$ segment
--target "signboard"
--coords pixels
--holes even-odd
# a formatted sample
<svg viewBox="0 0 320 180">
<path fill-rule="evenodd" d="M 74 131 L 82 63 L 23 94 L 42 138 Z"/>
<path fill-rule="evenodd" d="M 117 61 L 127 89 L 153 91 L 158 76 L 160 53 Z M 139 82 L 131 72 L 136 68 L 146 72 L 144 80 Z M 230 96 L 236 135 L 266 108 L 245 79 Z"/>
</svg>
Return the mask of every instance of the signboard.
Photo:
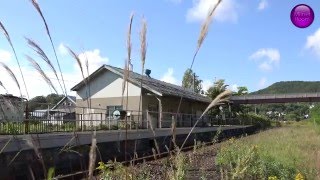
<svg viewBox="0 0 320 180">
<path fill-rule="evenodd" d="M 113 110 L 112 116 L 114 120 L 116 120 L 120 119 L 120 116 L 121 114 L 119 110 L 115 110 L 114 112 Z"/>
</svg>

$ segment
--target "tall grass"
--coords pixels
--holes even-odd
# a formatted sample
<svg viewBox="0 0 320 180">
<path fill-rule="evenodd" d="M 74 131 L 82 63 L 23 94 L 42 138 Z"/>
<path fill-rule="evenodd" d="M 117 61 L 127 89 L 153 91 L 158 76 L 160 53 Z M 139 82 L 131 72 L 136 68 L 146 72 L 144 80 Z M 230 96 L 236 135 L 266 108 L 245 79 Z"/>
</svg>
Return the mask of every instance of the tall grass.
<svg viewBox="0 0 320 180">
<path fill-rule="evenodd" d="M 50 79 L 47 75 L 43 70 L 39 64 L 31 57 L 27 55 L 26 54 L 27 59 L 31 64 L 35 70 L 36 70 L 49 86 L 50 87 L 54 90 L 57 95 L 58 93 L 54 85 Z"/>
<path fill-rule="evenodd" d="M 42 60 L 45 61 L 45 62 L 52 71 L 57 79 L 58 82 L 62 91 L 63 93 L 64 91 L 64 90 L 62 86 L 56 70 L 53 64 L 41 47 L 33 40 L 29 38 L 25 38 L 28 44 Z"/>
<path fill-rule="evenodd" d="M 33 6 L 36 10 L 40 16 L 45 26 L 46 32 L 49 38 L 51 45 L 52 48 L 55 56 L 56 62 L 58 66 L 60 73 L 63 85 L 64 85 L 64 92 L 67 97 L 67 90 L 65 84 L 65 83 L 62 72 L 58 57 L 57 56 L 57 55 L 51 34 L 49 28 L 49 27 L 45 18 L 41 10 L 40 6 L 37 1 L 38 0 L 30 0 Z"/>
<path fill-rule="evenodd" d="M 201 27 L 201 30 L 198 38 L 197 45 L 192 61 L 190 68 L 191 71 L 197 55 L 208 33 L 211 22 L 215 11 L 219 5 L 222 1 L 223 0 L 218 0 L 218 1 L 214 6 L 209 9 L 207 16 Z M 221 99 L 218 99 L 219 102 L 215 102 L 215 100 L 207 107 L 205 111 L 197 121 L 193 127 L 192 128 L 184 142 L 183 141 L 182 148 L 183 146 L 189 137 L 195 127 L 195 126 L 202 117 L 202 116 L 208 112 L 208 110 L 212 108 L 213 107 L 218 105 L 218 103 L 222 103 L 223 101 L 220 102 Z M 175 133 L 176 125 L 173 121 L 173 125 L 172 130 L 173 128 L 172 139 L 174 143 L 175 141 Z M 177 111 L 177 115 L 180 111 L 181 103 L 182 103 L 183 97 L 181 95 Z"/>
<path fill-rule="evenodd" d="M 270 177 L 276 177 L 279 179 L 294 179 L 299 173 L 307 179 L 315 179 L 320 178 L 320 169 L 319 165 L 320 161 L 319 151 L 320 147 L 320 135 L 312 124 L 311 122 L 300 122 L 262 132 L 253 136 L 245 137 L 238 140 L 233 139 L 223 143 L 217 155 L 217 165 L 220 167 L 222 175 L 225 179 L 229 178 L 242 179 L 253 179 L 251 178 L 267 179 Z"/>
<path fill-rule="evenodd" d="M 14 53 L 15 58 L 18 66 L 19 68 L 20 73 L 24 84 L 27 95 L 28 100 L 29 99 L 29 95 L 28 91 L 24 77 L 23 73 L 22 72 L 19 60 L 17 56 L 16 51 L 14 47 L 9 34 L 5 27 L 0 20 L 0 29 L 4 34 L 9 44 L 12 49 L 12 50 Z M 20 87 L 19 88 L 21 97 L 22 99 L 22 95 Z"/>
</svg>

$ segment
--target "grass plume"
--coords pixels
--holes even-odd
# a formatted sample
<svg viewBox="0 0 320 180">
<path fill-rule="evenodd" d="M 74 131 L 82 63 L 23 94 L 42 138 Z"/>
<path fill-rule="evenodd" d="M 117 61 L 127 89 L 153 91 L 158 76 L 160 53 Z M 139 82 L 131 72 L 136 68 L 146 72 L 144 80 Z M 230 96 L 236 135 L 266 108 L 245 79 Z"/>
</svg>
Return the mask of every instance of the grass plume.
<svg viewBox="0 0 320 180">
<path fill-rule="evenodd" d="M 126 86 L 127 81 L 129 76 L 129 69 L 131 62 L 131 53 L 132 49 L 131 36 L 132 25 L 134 14 L 132 13 L 130 17 L 130 20 L 128 29 L 126 45 L 127 45 L 127 59 L 125 61 L 123 77 L 122 94 L 122 98 L 123 98 Z"/>
<path fill-rule="evenodd" d="M 15 57 L 16 61 L 18 65 L 21 76 L 24 84 L 27 95 L 28 100 L 29 98 L 29 96 L 27 88 L 23 74 L 21 68 L 20 63 L 18 58 L 14 47 L 9 34 L 5 27 L 0 20 L 0 30 L 2 31 L 6 38 L 10 46 L 11 47 Z M 21 97 L 22 95 L 20 87 L 20 84 L 19 86 L 20 93 Z"/>
<path fill-rule="evenodd" d="M 87 85 L 88 87 L 88 83 L 87 81 L 89 77 L 87 78 L 85 78 L 83 67 L 81 61 L 79 57 L 71 48 L 67 47 L 66 47 L 70 54 L 76 61 L 80 69 L 82 76 L 84 82 L 86 87 L 86 91 L 87 107 L 90 108 L 90 103 L 88 99 L 89 97 L 88 90 Z M 87 67 L 88 69 L 88 66 Z"/>
<path fill-rule="evenodd" d="M 18 88 L 20 92 L 20 96 L 21 94 L 22 96 L 21 91 L 20 85 L 14 73 L 13 72 L 5 63 L 1 62 L 0 63 L 0 64 L 7 72 L 13 81 L 14 81 Z"/>
<path fill-rule="evenodd" d="M 127 35 L 127 56 L 128 64 L 130 67 L 131 63 L 131 59 L 132 45 L 131 39 L 132 25 L 134 14 L 133 12 L 130 17 L 130 21 Z"/>
<path fill-rule="evenodd" d="M 142 21 L 142 25 L 140 33 L 140 39 L 141 45 L 140 50 L 141 56 L 140 54 L 141 59 L 142 71 L 143 74 L 145 62 L 147 49 L 147 42 L 146 38 L 147 30 L 147 23 L 145 19 L 143 17 Z"/>
<path fill-rule="evenodd" d="M 0 85 L 6 92 L 7 94 L 8 92 L 6 88 L 0 80 Z"/>
<path fill-rule="evenodd" d="M 34 69 L 38 70 L 37 71 L 49 86 L 50 87 L 54 90 L 57 95 L 58 93 L 55 87 L 52 82 L 42 69 L 40 65 L 31 57 L 27 55 L 26 56 L 28 61 L 30 62 Z"/>
<path fill-rule="evenodd" d="M 191 129 L 184 141 L 180 148 L 180 150 L 184 148 L 183 147 L 186 142 L 191 134 L 198 123 L 202 118 L 209 110 L 215 106 L 216 106 L 222 102 L 227 101 L 227 99 L 231 94 L 232 96 L 232 91 L 228 90 L 225 90 L 225 91 L 219 94 L 209 105 L 197 120 Z"/>
<path fill-rule="evenodd" d="M 72 57 L 76 60 L 81 72 L 83 79 L 85 79 L 83 68 L 81 61 L 79 57 L 71 48 L 67 47 L 66 47 Z"/>
<path fill-rule="evenodd" d="M 48 25 L 44 16 L 41 10 L 40 6 L 37 1 L 38 0 L 30 0 L 32 4 L 41 17 L 43 22 L 45 26 L 46 32 L 50 40 L 51 45 L 54 53 L 55 57 L 60 73 L 62 81 L 63 82 L 65 95 L 67 96 L 67 92 L 63 76 L 59 61 L 57 55 L 54 45 L 49 29 Z"/>
<path fill-rule="evenodd" d="M 208 33 L 210 24 L 211 24 L 214 13 L 219 4 L 223 1 L 222 0 L 218 0 L 218 2 L 211 8 L 210 9 L 208 13 L 206 18 L 201 27 L 199 38 L 198 38 L 196 50 L 194 55 L 190 69 L 192 69 L 195 59 L 205 39 Z"/>
<path fill-rule="evenodd" d="M 58 76 L 57 72 L 53 64 L 50 60 L 46 54 L 42 49 L 36 42 L 29 38 L 27 38 L 25 37 L 26 40 L 29 45 L 36 53 L 37 54 L 41 57 L 42 61 L 43 59 L 49 67 L 54 73 L 62 90 L 62 92 L 64 92 L 63 88 L 60 82 L 60 80 Z"/>
</svg>

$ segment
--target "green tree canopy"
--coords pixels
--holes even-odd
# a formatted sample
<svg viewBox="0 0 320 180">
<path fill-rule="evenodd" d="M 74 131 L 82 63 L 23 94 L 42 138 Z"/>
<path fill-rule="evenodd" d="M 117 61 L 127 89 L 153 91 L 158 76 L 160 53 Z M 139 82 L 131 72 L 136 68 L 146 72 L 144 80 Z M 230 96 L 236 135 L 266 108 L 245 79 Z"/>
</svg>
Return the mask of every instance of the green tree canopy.
<svg viewBox="0 0 320 180">
<path fill-rule="evenodd" d="M 64 96 L 65 95 L 51 94 L 50 94 L 45 97 L 46 96 L 37 96 L 29 100 L 28 105 L 28 110 L 31 111 L 37 110 L 40 109 L 47 109 L 49 104 L 49 108 L 51 108 L 59 102 Z"/>
<path fill-rule="evenodd" d="M 237 87 L 237 93 L 236 91 L 235 95 L 244 95 L 249 93 L 248 90 L 249 89 L 245 86 L 241 86 Z"/>
<path fill-rule="evenodd" d="M 213 85 L 214 86 L 209 87 L 209 88 L 206 93 L 206 95 L 212 99 L 213 99 L 221 93 L 225 91 L 227 89 L 228 85 L 225 84 L 225 80 L 224 79 L 220 79 L 216 81 L 215 81 Z"/>
<path fill-rule="evenodd" d="M 182 83 L 182 87 L 187 88 L 185 89 L 190 89 L 199 94 L 203 94 L 202 85 L 202 81 L 192 70 L 188 68 L 185 72 L 183 78 Z"/>
</svg>

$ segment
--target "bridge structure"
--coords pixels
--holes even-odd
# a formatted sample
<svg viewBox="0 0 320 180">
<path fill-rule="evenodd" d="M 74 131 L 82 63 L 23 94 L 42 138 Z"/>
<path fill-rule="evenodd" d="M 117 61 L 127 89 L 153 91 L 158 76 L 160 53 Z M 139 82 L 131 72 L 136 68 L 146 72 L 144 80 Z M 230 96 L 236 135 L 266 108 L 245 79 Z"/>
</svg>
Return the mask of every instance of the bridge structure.
<svg viewBox="0 0 320 180">
<path fill-rule="evenodd" d="M 236 104 L 262 104 L 281 103 L 285 103 L 304 102 L 320 102 L 320 92 L 315 92 L 317 93 L 300 93 L 280 94 L 266 94 L 254 95 L 250 95 L 232 96 L 230 99 L 231 103 Z"/>
</svg>

